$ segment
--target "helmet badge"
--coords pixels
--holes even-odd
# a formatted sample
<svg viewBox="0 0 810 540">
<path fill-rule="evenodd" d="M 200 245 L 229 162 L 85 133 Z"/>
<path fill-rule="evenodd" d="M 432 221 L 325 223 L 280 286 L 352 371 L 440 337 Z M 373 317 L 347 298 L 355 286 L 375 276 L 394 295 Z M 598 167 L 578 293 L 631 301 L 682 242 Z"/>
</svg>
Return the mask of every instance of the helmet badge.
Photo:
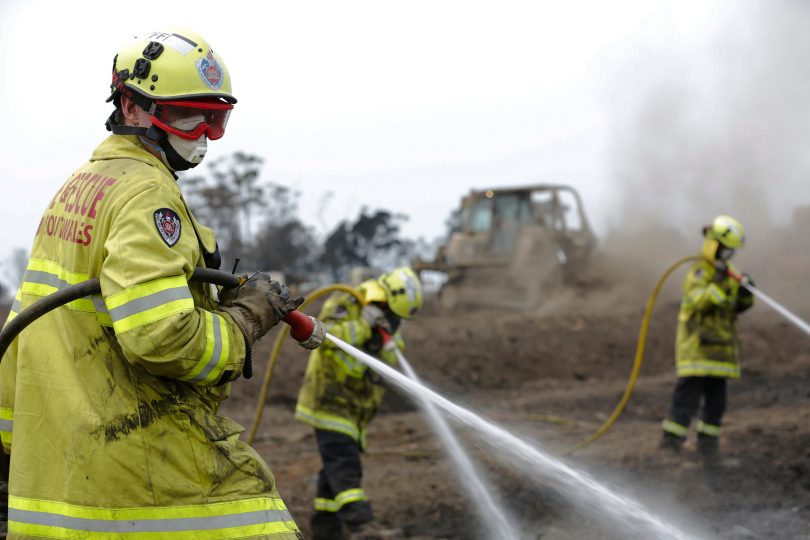
<svg viewBox="0 0 810 540">
<path fill-rule="evenodd" d="M 212 50 L 209 49 L 206 57 L 200 58 L 196 63 L 199 75 L 206 85 L 213 90 L 219 90 L 223 82 L 223 71 L 221 67 L 214 57 Z"/>
</svg>

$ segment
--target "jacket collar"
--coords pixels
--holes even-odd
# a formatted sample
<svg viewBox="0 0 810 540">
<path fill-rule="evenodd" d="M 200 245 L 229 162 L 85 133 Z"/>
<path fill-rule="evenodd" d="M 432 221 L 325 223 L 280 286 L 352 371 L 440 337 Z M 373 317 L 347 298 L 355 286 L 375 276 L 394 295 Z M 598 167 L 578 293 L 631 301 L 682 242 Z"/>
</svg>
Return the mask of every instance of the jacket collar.
<svg viewBox="0 0 810 540">
<path fill-rule="evenodd" d="M 171 177 L 177 180 L 177 176 L 170 171 L 162 161 L 144 148 L 136 135 L 111 135 L 94 150 L 90 161 L 114 159 L 131 159 L 139 161 L 159 169 L 166 175 Z"/>
</svg>

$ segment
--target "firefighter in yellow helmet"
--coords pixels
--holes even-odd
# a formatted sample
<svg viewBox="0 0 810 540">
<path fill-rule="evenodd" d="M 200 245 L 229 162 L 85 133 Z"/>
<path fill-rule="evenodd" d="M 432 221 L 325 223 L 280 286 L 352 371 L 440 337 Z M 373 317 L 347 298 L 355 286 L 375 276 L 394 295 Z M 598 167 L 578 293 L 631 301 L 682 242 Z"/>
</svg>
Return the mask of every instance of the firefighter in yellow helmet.
<svg viewBox="0 0 810 540">
<path fill-rule="evenodd" d="M 753 306 L 753 295 L 739 282 L 740 275 L 730 260 L 736 250 L 743 247 L 745 236 L 743 225 L 731 216 L 721 215 L 703 229 L 704 239 L 700 261 L 693 265 L 685 278 L 676 334 L 676 367 L 678 376 L 668 416 L 663 422 L 662 448 L 679 451 L 685 440 L 691 422 L 703 400 L 701 420 L 697 424 L 699 453 L 711 464 L 717 457 L 721 420 L 726 408 L 726 380 L 740 377 L 737 315 Z M 746 274 L 745 281 L 754 284 Z"/>
<path fill-rule="evenodd" d="M 11 454 L 8 518 L 10 538 L 165 538 L 194 540 L 204 538 L 301 539 L 300 533 L 279 495 L 271 472 L 255 451 L 238 439 L 243 427 L 216 412 L 240 374 L 252 344 L 302 301 L 290 298 L 288 289 L 260 273 L 216 301 L 209 286 L 188 281 L 196 266 L 219 268 L 219 256 L 213 232 L 196 221 L 178 189 L 174 172 L 192 167 L 203 159 L 208 139 L 221 138 L 234 103 L 230 77 L 222 59 L 202 37 L 190 31 L 144 33 L 122 49 L 114 60 L 110 99 L 116 108 L 107 125 L 113 134 L 97 147 L 88 162 L 77 169 L 55 194 L 40 221 L 26 271 L 8 319 L 46 295 L 97 276 L 102 294 L 73 301 L 43 316 L 20 334 L 0 363 L 0 434 L 4 451 Z"/>
<path fill-rule="evenodd" d="M 313 426 L 322 461 L 311 523 L 313 540 L 341 539 L 344 526 L 354 535 L 367 534 L 375 528 L 371 507 L 361 484 L 362 471 L 360 453 L 366 448 L 366 426 L 377 413 L 384 391 L 378 376 L 364 365 L 326 341 L 321 348 L 311 353 L 303 385 L 299 394 L 295 415 L 296 419 Z M 422 306 L 423 297 L 421 283 L 412 269 L 403 266 L 357 286 L 364 300 L 361 304 L 349 293 L 337 293 L 328 298 L 319 315 L 331 334 L 391 364 L 396 364 L 395 348 L 404 349 L 404 344 L 398 328 L 402 319 L 412 319 Z"/>
</svg>

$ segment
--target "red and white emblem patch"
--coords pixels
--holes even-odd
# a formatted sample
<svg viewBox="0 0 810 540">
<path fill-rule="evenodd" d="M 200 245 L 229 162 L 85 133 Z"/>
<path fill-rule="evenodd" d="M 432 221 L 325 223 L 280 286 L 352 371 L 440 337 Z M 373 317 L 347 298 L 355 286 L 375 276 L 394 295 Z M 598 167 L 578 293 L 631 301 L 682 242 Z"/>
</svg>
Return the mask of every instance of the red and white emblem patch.
<svg viewBox="0 0 810 540">
<path fill-rule="evenodd" d="M 196 61 L 198 72 L 202 80 L 207 86 L 213 90 L 219 90 L 222 85 L 224 78 L 223 70 L 222 68 L 213 55 L 213 51 L 209 50 L 206 56 L 201 58 Z"/>
<path fill-rule="evenodd" d="M 162 208 L 154 211 L 154 220 L 157 230 L 164 241 L 169 247 L 173 247 L 179 240 L 181 232 L 181 222 L 177 213 L 170 209 L 166 208 Z"/>
</svg>

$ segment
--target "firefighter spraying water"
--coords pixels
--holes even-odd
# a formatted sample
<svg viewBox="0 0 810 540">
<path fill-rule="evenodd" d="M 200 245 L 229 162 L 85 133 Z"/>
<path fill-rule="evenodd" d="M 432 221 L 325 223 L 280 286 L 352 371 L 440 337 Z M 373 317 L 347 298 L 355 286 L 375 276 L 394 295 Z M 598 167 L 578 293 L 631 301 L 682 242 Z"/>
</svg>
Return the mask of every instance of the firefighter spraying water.
<svg viewBox="0 0 810 540">
<path fill-rule="evenodd" d="M 218 268 L 220 261 L 214 232 L 197 222 L 176 185 L 176 173 L 201 163 L 209 140 L 221 138 L 234 103 L 229 72 L 210 44 L 195 32 L 168 31 L 143 34 L 126 44 L 114 58 L 109 99 L 115 108 L 106 125 L 112 133 L 56 193 L 42 220 L 67 225 L 81 213 L 85 226 L 56 233 L 46 225 L 39 230 L 6 329 L 49 294 L 90 279 L 95 288 L 46 314 L 13 342 L 0 366 L 0 415 L 4 453 L 11 455 L 8 483 L 8 526 L 10 538 L 109 538 L 124 533 L 190 539 L 222 537 L 300 539 L 300 532 L 276 489 L 275 480 L 266 463 L 239 438 L 240 426 L 216 413 L 234 380 L 249 374 L 250 350 L 256 341 L 295 310 L 304 299 L 292 297 L 287 287 L 260 273 L 238 280 L 238 287 L 225 289 L 218 300 L 207 285 L 189 281 L 197 267 Z M 321 344 L 322 332 L 311 332 L 303 344 L 312 349 Z"/>
<path fill-rule="evenodd" d="M 311 523 L 314 540 L 328 540 L 340 537 L 342 529 L 348 528 L 353 539 L 375 538 L 382 533 L 380 525 L 375 522 L 371 504 L 360 483 L 363 475 L 361 456 L 367 445 L 367 425 L 376 415 L 382 401 L 384 389 L 373 372 L 338 348 L 326 344 L 311 354 L 296 407 L 295 418 L 313 427 L 322 464 L 319 475 Z M 421 283 L 411 268 L 403 267 L 383 274 L 375 279 L 366 280 L 357 287 L 357 294 L 337 293 L 328 298 L 319 315 L 331 332 L 394 365 L 397 360 L 396 352 L 405 346 L 399 330 L 402 320 L 414 318 L 422 307 L 423 297 Z"/>
<path fill-rule="evenodd" d="M 726 409 L 726 380 L 740 378 L 739 340 L 737 329 L 737 316 L 754 305 L 752 293 L 732 276 L 740 275 L 731 262 L 734 252 L 743 246 L 745 236 L 742 224 L 731 216 L 720 215 L 703 232 L 705 238 L 700 260 L 692 265 L 683 284 L 684 294 L 679 311 L 676 344 L 676 365 L 678 377 L 668 416 L 663 422 L 662 448 L 678 452 L 686 439 L 689 426 L 702 401 L 703 405 L 701 420 L 697 423 L 699 453 L 708 464 L 717 461 L 721 421 Z M 754 285 L 749 276 L 743 275 L 747 283 Z"/>
</svg>

